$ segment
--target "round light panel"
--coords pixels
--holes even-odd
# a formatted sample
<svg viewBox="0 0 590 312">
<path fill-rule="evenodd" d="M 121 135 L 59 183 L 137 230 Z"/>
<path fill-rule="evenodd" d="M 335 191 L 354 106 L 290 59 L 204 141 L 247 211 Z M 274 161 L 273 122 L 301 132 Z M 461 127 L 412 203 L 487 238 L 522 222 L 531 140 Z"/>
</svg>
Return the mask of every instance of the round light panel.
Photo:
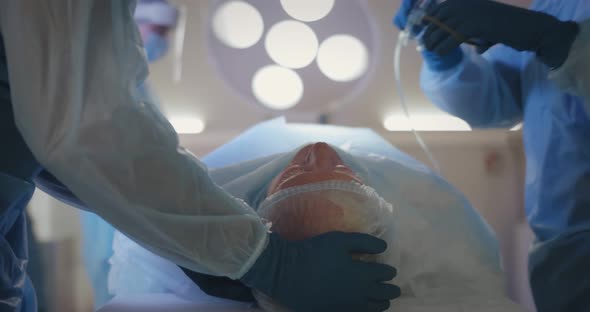
<svg viewBox="0 0 590 312">
<path fill-rule="evenodd" d="M 316 34 L 310 27 L 303 23 L 292 20 L 286 20 L 278 23 L 272 26 L 266 35 L 265 44 L 266 51 L 273 61 L 280 65 L 293 69 L 297 69 L 305 67 L 312 63 L 317 54 L 318 48 L 318 40 Z"/>
<path fill-rule="evenodd" d="M 220 6 L 216 11 L 212 19 L 212 26 L 215 36 L 223 43 L 231 48 L 242 49 L 248 48 L 254 45 L 261 39 L 264 29 L 264 23 L 260 12 L 252 5 L 243 1 L 230 1 Z"/>
<path fill-rule="evenodd" d="M 350 101 L 366 87 L 374 70 L 379 51 L 378 30 L 370 15 L 365 1 L 301 0 L 259 1 L 245 0 L 209 0 L 212 7 L 218 9 L 210 18 L 208 37 L 208 47 L 213 66 L 227 85 L 248 101 L 270 110 L 289 110 L 305 112 L 331 111 Z"/>
<path fill-rule="evenodd" d="M 367 70 L 369 62 L 369 58 L 367 48 L 360 40 L 353 36 L 347 35 L 333 35 L 322 42 L 319 48 L 317 59 L 317 63 L 322 73 L 332 80 L 342 82 L 352 81 L 361 77 Z"/>
<path fill-rule="evenodd" d="M 293 18 L 305 22 L 311 22 L 319 20 L 327 16 L 332 10 L 334 6 L 334 0 L 280 0 L 281 4 L 286 13 Z"/>
<path fill-rule="evenodd" d="M 303 82 L 299 75 L 293 70 L 283 67 L 275 65 L 271 65 L 262 68 L 255 73 L 252 82 L 252 89 L 255 96 L 260 102 L 269 108 L 277 110 L 286 110 L 296 105 L 301 100 L 304 89 Z"/>
</svg>

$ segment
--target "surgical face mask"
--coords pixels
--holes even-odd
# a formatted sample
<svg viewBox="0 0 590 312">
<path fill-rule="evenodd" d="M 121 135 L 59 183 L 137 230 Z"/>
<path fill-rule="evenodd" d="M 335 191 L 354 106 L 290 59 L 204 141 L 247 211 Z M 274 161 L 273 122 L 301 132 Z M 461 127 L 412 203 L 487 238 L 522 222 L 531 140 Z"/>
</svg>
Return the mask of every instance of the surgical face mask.
<svg viewBox="0 0 590 312">
<path fill-rule="evenodd" d="M 258 214 L 263 218 L 272 223 L 272 228 L 282 236 L 291 240 L 301 240 L 330 231 L 361 232 L 367 233 L 380 237 L 384 231 L 383 219 L 391 220 L 393 213 L 393 207 L 378 195 L 374 189 L 353 181 L 342 181 L 332 180 L 293 187 L 282 190 L 266 198 L 258 208 Z"/>
<path fill-rule="evenodd" d="M 146 51 L 146 55 L 149 62 L 154 62 L 159 59 L 165 55 L 168 49 L 169 45 L 167 40 L 164 36 L 154 32 L 151 32 L 147 37 L 144 43 L 144 47 Z"/>
</svg>

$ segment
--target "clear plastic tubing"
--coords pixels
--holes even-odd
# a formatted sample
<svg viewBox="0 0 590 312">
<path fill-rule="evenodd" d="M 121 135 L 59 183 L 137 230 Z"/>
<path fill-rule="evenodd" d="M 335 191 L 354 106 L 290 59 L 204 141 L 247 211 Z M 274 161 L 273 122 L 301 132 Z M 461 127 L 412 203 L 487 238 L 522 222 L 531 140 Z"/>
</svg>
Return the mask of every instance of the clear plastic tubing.
<svg viewBox="0 0 590 312">
<path fill-rule="evenodd" d="M 405 31 L 400 32 L 395 48 L 394 59 L 394 73 L 396 84 L 401 106 L 406 117 L 410 122 L 411 129 L 418 143 L 428 158 L 434 170 L 440 173 L 440 167 L 430 150 L 418 132 L 412 125 L 411 119 L 405 95 L 401 77 L 401 70 L 400 66 L 401 52 L 402 48 L 405 47 L 410 39 L 415 39 L 419 34 L 411 34 L 410 30 L 414 29 L 414 26 L 420 24 L 426 12 L 427 7 L 436 0 L 418 0 L 409 16 Z"/>
</svg>

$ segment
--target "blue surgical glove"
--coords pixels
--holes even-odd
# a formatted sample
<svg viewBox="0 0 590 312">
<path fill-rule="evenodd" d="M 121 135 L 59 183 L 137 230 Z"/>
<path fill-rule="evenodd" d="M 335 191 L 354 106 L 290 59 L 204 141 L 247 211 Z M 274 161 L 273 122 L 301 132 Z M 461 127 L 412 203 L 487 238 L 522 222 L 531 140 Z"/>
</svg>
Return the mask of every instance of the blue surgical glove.
<svg viewBox="0 0 590 312">
<path fill-rule="evenodd" d="M 463 58 L 463 52 L 458 46 L 455 49 L 442 55 L 434 52 L 425 50 L 422 53 L 426 66 L 431 70 L 441 72 L 452 68 L 459 64 Z M 408 21 L 408 17 L 417 0 L 403 0 L 399 9 L 393 20 L 393 24 L 397 26 L 401 30 L 405 30 Z M 421 32 L 425 26 L 426 25 L 417 25 L 412 29 L 412 33 L 417 34 Z"/>
<path fill-rule="evenodd" d="M 429 12 L 429 16 L 443 23 L 466 40 L 471 40 L 475 39 L 493 44 L 503 44 L 520 51 L 531 51 L 536 53 L 540 60 L 552 68 L 559 67 L 566 59 L 570 49 L 579 31 L 578 23 L 571 22 L 563 22 L 550 15 L 488 0 L 447 0 L 439 5 Z M 426 48 L 442 55 L 448 53 L 459 46 L 461 42 L 447 31 L 430 22 L 423 36 L 423 41 Z"/>
<path fill-rule="evenodd" d="M 427 50 L 423 50 L 422 53 L 423 58 L 426 65 L 429 69 L 436 72 L 440 72 L 448 70 L 455 67 L 457 65 L 462 61 L 464 54 L 461 48 L 459 47 L 444 55 L 440 55 L 435 52 Z"/>
<path fill-rule="evenodd" d="M 353 260 L 352 254 L 378 254 L 384 252 L 387 247 L 384 241 L 366 234 L 332 232 L 302 241 L 286 241 L 274 233 L 270 235 L 268 246 L 251 269 L 240 279 L 247 285 L 261 291 L 294 312 L 374 312 L 388 310 L 390 301 L 400 296 L 400 289 L 396 286 L 384 283 L 395 278 L 396 270 L 388 265 Z"/>
</svg>

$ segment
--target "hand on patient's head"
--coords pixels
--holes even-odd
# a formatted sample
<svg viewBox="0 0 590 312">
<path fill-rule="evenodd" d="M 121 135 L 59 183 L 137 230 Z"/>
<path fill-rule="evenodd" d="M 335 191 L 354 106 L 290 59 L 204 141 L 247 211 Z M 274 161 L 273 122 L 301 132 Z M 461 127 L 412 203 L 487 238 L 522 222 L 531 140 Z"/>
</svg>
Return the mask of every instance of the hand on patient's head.
<svg viewBox="0 0 590 312">
<path fill-rule="evenodd" d="M 282 172 L 278 174 L 271 184 L 268 190 L 269 198 L 260 206 L 258 211 L 261 217 L 272 223 L 271 229 L 287 240 L 303 240 L 333 231 L 365 233 L 375 235 L 381 234 L 384 230 L 379 218 L 383 216 L 384 210 L 391 210 L 391 206 L 384 201 L 371 189 L 365 186 L 357 175 L 348 167 L 344 163 L 335 150 L 325 143 L 318 143 L 308 145 L 302 148 Z"/>
<path fill-rule="evenodd" d="M 370 198 L 362 192 L 369 189 L 355 182 L 339 181 L 328 181 L 291 188 L 284 193 L 277 193 L 277 196 L 286 198 L 274 201 L 274 197 L 268 198 L 268 204 L 264 204 L 259 210 L 261 217 L 272 223 L 271 230 L 285 239 L 293 241 L 300 241 L 331 232 L 362 233 L 373 235 L 379 237 L 385 232 L 382 216 L 386 213 L 391 213 L 390 206 L 385 202 L 376 198 Z M 355 259 L 376 262 L 378 257 L 374 255 L 352 255 Z M 302 191 L 302 192 L 290 195 L 287 193 Z"/>
<path fill-rule="evenodd" d="M 392 212 L 392 206 L 383 200 L 373 189 L 364 185 L 357 175 L 343 163 L 336 151 L 323 142 L 303 147 L 287 166 L 272 182 L 268 190 L 268 197 L 258 208 L 259 215 L 271 223 L 271 230 L 287 240 L 296 241 L 304 240 L 331 232 L 366 233 L 380 238 L 388 231 L 387 223 Z M 271 299 L 255 289 L 254 294 L 262 310 L 277 312 L 287 311 Z M 366 254 L 350 254 L 354 259 L 373 262 L 378 262 L 382 255 Z"/>
</svg>

